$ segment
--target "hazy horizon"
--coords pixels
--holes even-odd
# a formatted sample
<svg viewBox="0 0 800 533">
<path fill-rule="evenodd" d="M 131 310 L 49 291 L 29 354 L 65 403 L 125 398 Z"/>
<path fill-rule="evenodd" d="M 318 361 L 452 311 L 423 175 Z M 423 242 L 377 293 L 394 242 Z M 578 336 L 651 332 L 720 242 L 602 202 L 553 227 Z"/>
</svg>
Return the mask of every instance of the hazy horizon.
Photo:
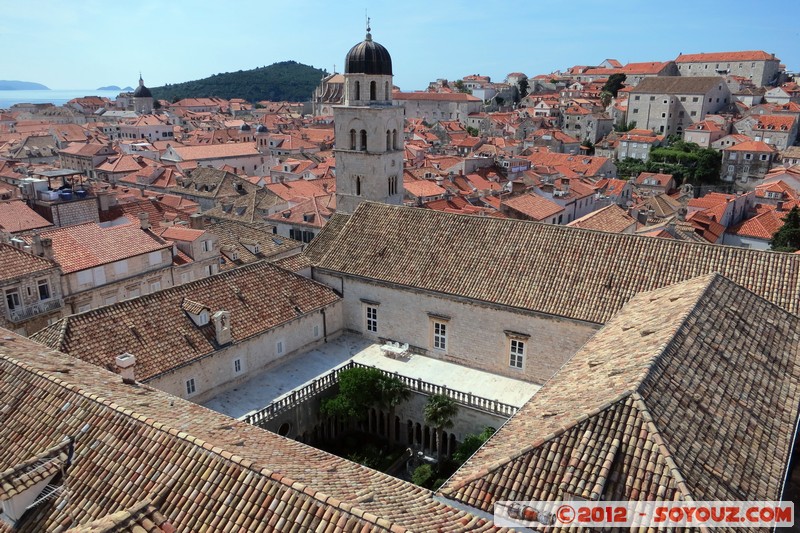
<svg viewBox="0 0 800 533">
<path fill-rule="evenodd" d="M 0 46 L 7 50 L 25 50 L 5 56 L 2 78 L 40 83 L 54 90 L 70 90 L 74 87 L 136 86 L 140 71 L 148 87 L 201 79 L 219 73 L 247 70 L 290 59 L 325 70 L 341 72 L 346 51 L 364 38 L 366 22 L 363 3 L 299 0 L 291 4 L 245 0 L 232 4 L 201 0 L 188 4 L 144 0 L 131 4 L 88 0 L 78 3 L 32 0 L 25 3 L 6 3 L 0 7 Z M 800 34 L 795 22 L 800 14 L 800 2 L 779 0 L 762 10 L 748 2 L 694 2 L 679 0 L 667 6 L 632 0 L 622 0 L 611 5 L 594 0 L 579 0 L 557 10 L 548 4 L 522 3 L 513 9 L 467 1 L 443 0 L 434 3 L 411 0 L 400 6 L 393 2 L 370 5 L 372 36 L 389 50 L 393 60 L 395 84 L 405 90 L 423 89 L 437 78 L 457 79 L 469 74 L 483 74 L 501 82 L 509 72 L 521 71 L 531 76 L 580 65 L 597 64 L 609 57 L 628 62 L 672 60 L 681 53 L 757 50 L 775 53 L 790 70 L 800 69 L 800 47 L 794 45 Z"/>
</svg>

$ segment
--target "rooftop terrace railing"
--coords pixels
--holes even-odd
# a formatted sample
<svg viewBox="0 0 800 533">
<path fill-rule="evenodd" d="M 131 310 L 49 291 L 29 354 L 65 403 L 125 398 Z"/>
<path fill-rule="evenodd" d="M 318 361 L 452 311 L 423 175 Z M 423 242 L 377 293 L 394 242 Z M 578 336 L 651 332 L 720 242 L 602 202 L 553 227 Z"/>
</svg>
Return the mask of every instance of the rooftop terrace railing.
<svg viewBox="0 0 800 533">
<path fill-rule="evenodd" d="M 346 364 L 323 375 L 304 386 L 294 390 L 263 408 L 242 418 L 246 423 L 262 427 L 279 415 L 302 403 L 318 396 L 338 383 L 339 375 L 342 371 L 354 368 L 376 368 L 351 361 Z M 518 411 L 518 407 L 498 401 L 451 389 L 445 386 L 431 383 L 418 378 L 407 377 L 400 374 L 378 369 L 384 374 L 398 379 L 405 384 L 410 391 L 426 395 L 442 394 L 452 399 L 460 405 L 510 419 Z"/>
</svg>

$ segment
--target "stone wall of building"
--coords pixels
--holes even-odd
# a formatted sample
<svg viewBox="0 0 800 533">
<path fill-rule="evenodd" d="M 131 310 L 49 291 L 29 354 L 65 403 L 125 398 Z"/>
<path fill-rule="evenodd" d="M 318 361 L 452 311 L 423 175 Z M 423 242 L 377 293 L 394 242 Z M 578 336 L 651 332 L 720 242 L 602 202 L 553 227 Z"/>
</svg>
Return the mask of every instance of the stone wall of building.
<svg viewBox="0 0 800 533">
<path fill-rule="evenodd" d="M 323 311 L 317 311 L 302 316 L 295 320 L 272 329 L 260 335 L 225 347 L 204 358 L 160 376 L 149 380 L 147 384 L 165 392 L 200 403 L 204 402 L 252 378 L 254 374 L 265 370 L 275 362 L 309 350 L 317 345 L 336 338 L 342 332 L 342 302 L 337 302 Z M 186 386 L 188 380 L 194 380 L 194 392 L 190 394 Z M 236 330 L 235 318 L 231 324 L 231 329 Z M 139 357 L 143 354 L 133 354 Z"/>
<path fill-rule="evenodd" d="M 89 197 L 81 200 L 75 200 L 53 204 L 50 208 L 50 212 L 53 224 L 59 227 L 69 226 L 79 224 L 90 222 L 99 223 L 99 213 L 97 199 L 93 197 Z"/>
<path fill-rule="evenodd" d="M 503 307 L 410 289 L 395 288 L 387 285 L 348 278 L 340 278 L 314 270 L 313 278 L 341 292 L 344 300 L 344 327 L 376 340 L 385 339 L 409 344 L 415 352 L 450 362 L 534 383 L 544 383 L 599 329 L 599 325 Z M 526 345 L 521 369 L 510 365 L 511 340 L 521 341 Z M 444 324 L 446 332 L 445 349 L 435 348 L 434 335 L 435 323 Z M 377 332 L 367 330 L 366 307 L 377 308 Z"/>
</svg>

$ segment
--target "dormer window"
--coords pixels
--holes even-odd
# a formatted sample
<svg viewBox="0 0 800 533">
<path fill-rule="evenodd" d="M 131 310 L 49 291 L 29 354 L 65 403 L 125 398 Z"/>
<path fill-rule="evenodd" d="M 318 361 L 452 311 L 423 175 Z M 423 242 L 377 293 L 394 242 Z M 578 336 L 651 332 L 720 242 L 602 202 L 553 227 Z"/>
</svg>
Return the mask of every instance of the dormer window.
<svg viewBox="0 0 800 533">
<path fill-rule="evenodd" d="M 207 325 L 210 319 L 210 308 L 205 305 L 187 298 L 184 299 L 180 307 L 185 311 L 196 326 L 201 327 Z"/>
</svg>

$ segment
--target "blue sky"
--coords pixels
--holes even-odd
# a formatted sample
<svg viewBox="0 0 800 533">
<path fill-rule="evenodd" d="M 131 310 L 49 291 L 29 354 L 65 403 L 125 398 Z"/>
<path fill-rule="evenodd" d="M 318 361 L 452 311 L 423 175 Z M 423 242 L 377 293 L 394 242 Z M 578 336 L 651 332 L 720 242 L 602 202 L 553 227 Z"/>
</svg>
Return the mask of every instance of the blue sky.
<svg viewBox="0 0 800 533">
<path fill-rule="evenodd" d="M 182 0 L 76 1 L 8 0 L 0 3 L 0 48 L 3 52 L 0 78 L 39 82 L 53 89 L 93 89 L 103 85 L 136 85 L 140 69 L 148 86 L 192 80 L 223 72 L 248 69 L 290 59 L 332 71 L 334 64 L 340 72 L 346 51 L 365 36 L 365 5 L 369 8 L 374 39 L 387 47 L 393 58 L 395 84 L 406 90 L 422 89 L 437 78 L 453 79 L 478 72 L 500 82 L 509 72 L 520 71 L 531 76 L 579 64 L 594 65 L 609 57 L 622 62 L 668 60 L 684 53 L 761 49 L 775 54 L 792 70 L 800 70 L 800 0 L 775 0 L 760 8 L 758 2 L 726 1 L 575 0 L 568 2 L 522 0 L 515 2 L 440 0 L 406 0 L 359 2 L 344 0 Z"/>
</svg>

